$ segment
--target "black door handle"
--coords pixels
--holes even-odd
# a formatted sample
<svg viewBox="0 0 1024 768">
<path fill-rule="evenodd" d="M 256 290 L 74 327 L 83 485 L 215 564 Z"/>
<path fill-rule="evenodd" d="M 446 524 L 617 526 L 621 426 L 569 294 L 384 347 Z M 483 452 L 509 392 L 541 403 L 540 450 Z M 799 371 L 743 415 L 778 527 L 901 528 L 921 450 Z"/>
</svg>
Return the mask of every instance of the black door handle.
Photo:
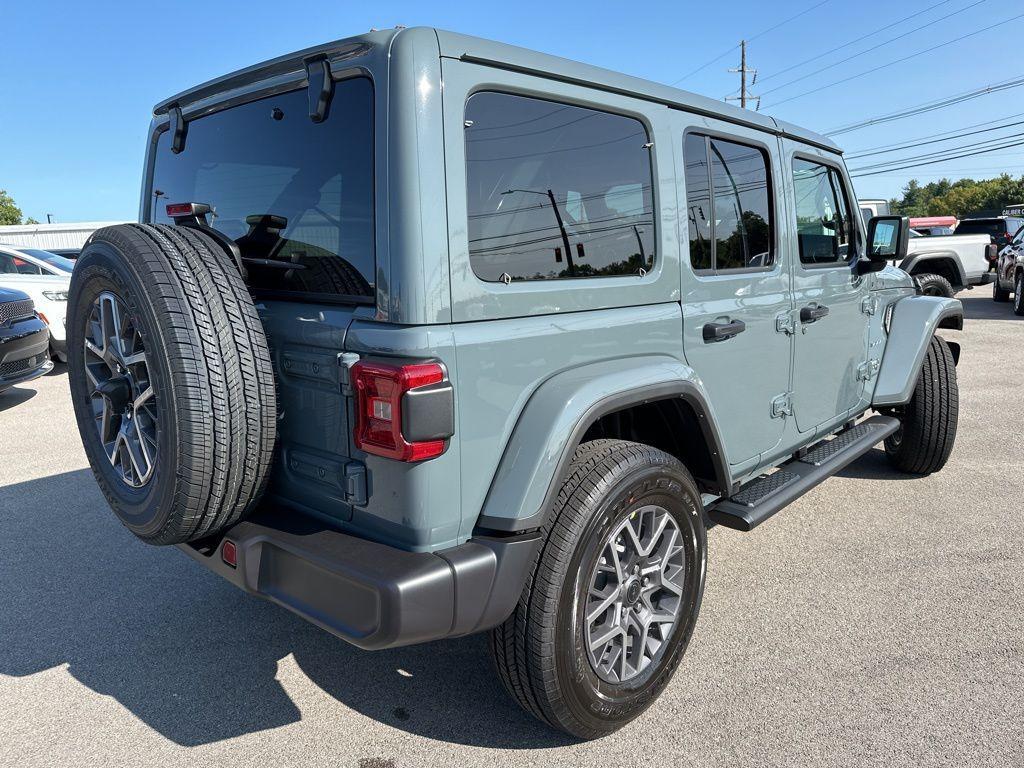
<svg viewBox="0 0 1024 768">
<path fill-rule="evenodd" d="M 708 323 L 703 326 L 703 338 L 706 343 L 713 343 L 727 340 L 741 333 L 745 330 L 745 323 L 740 320 L 732 320 L 728 322 L 716 322 Z"/>
<path fill-rule="evenodd" d="M 825 317 L 829 314 L 829 307 L 822 305 L 809 305 L 800 309 L 800 321 L 805 324 L 813 323 Z"/>
</svg>

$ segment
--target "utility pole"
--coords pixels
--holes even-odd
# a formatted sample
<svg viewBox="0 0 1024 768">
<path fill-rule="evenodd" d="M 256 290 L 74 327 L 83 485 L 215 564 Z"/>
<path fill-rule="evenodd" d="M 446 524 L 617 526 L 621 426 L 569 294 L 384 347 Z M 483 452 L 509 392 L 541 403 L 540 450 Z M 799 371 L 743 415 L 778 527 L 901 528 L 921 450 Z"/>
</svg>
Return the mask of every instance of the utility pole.
<svg viewBox="0 0 1024 768">
<path fill-rule="evenodd" d="M 739 101 L 741 108 L 747 108 L 748 101 L 752 102 L 757 101 L 757 110 L 760 106 L 760 97 L 750 94 L 748 89 L 747 78 L 748 74 L 753 75 L 750 85 L 756 84 L 757 74 L 757 69 L 747 68 L 746 57 L 746 41 L 741 39 L 741 60 L 739 68 L 732 68 L 727 71 L 731 73 L 739 73 L 741 76 L 741 85 L 739 96 L 729 96 L 725 97 L 725 101 Z"/>
</svg>

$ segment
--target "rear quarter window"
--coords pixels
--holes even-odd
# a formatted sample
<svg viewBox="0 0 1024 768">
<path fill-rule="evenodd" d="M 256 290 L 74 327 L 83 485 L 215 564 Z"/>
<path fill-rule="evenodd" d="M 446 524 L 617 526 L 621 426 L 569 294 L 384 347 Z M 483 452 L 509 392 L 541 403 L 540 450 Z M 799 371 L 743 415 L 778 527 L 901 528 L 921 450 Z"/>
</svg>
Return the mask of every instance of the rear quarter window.
<svg viewBox="0 0 1024 768">
<path fill-rule="evenodd" d="M 533 98 L 495 92 L 480 92 L 469 97 L 465 111 L 465 133 L 469 248 L 472 271 L 483 281 L 521 281 L 625 275 L 652 269 L 655 258 L 651 162 L 646 127 L 634 118 Z"/>
</svg>

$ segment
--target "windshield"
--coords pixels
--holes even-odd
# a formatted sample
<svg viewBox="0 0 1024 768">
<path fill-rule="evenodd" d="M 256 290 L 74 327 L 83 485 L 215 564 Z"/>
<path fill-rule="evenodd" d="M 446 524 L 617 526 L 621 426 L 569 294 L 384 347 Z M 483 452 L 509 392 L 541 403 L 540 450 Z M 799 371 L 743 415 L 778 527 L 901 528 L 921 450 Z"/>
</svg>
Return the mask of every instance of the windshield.
<svg viewBox="0 0 1024 768">
<path fill-rule="evenodd" d="M 70 274 L 74 268 L 75 262 L 62 256 L 47 251 L 36 249 L 19 249 L 22 253 L 26 254 L 46 263 L 56 271 Z"/>
<path fill-rule="evenodd" d="M 169 131 L 162 132 L 156 146 L 151 193 L 155 199 L 151 220 L 158 223 L 172 223 L 165 211 L 167 203 L 206 203 L 214 209 L 209 224 L 235 241 L 246 258 L 264 262 L 247 261 L 250 288 L 367 299 L 374 296 L 375 267 L 374 236 L 373 93 L 370 79 L 362 77 L 337 82 L 327 119 L 315 124 L 309 116 L 305 89 L 267 97 L 190 121 L 184 150 L 178 154 L 171 152 Z"/>
</svg>

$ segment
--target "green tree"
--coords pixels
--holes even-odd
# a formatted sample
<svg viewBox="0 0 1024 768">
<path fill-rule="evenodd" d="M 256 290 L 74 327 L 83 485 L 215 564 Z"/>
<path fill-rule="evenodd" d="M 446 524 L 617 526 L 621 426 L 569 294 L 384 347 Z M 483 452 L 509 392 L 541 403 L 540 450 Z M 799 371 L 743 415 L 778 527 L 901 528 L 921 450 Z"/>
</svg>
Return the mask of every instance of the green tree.
<svg viewBox="0 0 1024 768">
<path fill-rule="evenodd" d="M 921 186 L 917 180 L 911 180 L 904 188 L 902 197 L 890 200 L 890 206 L 894 213 L 913 217 L 926 216 L 951 215 L 961 218 L 972 216 L 997 214 L 1008 205 L 1024 202 L 1024 176 L 1016 179 L 1007 173 L 995 178 L 983 180 L 963 179 L 953 182 L 946 178 Z"/>
<path fill-rule="evenodd" d="M 0 225 L 16 225 L 22 223 L 22 213 L 21 209 L 17 207 L 12 197 L 4 190 L 0 189 Z"/>
</svg>

